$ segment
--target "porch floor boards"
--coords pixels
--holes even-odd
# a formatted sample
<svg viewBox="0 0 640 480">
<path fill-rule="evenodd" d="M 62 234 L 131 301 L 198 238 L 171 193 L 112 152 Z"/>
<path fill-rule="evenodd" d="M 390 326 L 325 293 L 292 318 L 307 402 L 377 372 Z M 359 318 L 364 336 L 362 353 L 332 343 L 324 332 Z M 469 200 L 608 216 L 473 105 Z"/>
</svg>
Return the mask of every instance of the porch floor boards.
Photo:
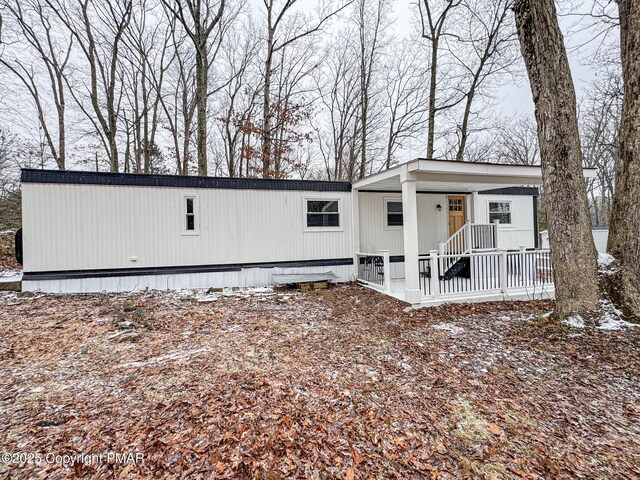
<svg viewBox="0 0 640 480">
<path fill-rule="evenodd" d="M 507 293 L 494 290 L 478 291 L 472 291 L 444 294 L 439 295 L 437 299 L 430 295 L 422 295 L 421 303 L 413 306 L 418 307 L 435 306 L 447 303 L 480 302 L 487 301 L 514 300 L 530 300 L 551 299 L 555 298 L 554 285 L 532 286 L 509 288 Z M 396 278 L 391 280 L 391 286 L 390 291 L 386 291 L 370 286 L 373 289 L 402 301 L 405 301 L 405 278 Z M 458 281 L 464 280 L 469 290 L 471 286 L 471 280 L 465 279 L 458 279 Z"/>
</svg>

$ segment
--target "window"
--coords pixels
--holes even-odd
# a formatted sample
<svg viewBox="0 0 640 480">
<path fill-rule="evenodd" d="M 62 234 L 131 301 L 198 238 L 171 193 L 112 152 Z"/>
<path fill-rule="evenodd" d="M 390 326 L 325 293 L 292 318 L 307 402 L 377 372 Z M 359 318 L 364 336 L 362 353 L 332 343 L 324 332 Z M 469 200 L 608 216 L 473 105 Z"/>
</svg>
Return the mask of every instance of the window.
<svg viewBox="0 0 640 480">
<path fill-rule="evenodd" d="M 402 202 L 399 200 L 385 200 L 386 212 L 386 227 L 403 227 L 403 213 Z"/>
<path fill-rule="evenodd" d="M 183 197 L 183 224 L 182 233 L 185 235 L 197 235 L 198 233 L 199 223 L 197 205 L 197 197 L 193 195 Z"/>
<path fill-rule="evenodd" d="M 327 200 L 305 199 L 306 207 L 306 229 L 311 230 L 339 230 L 341 226 L 340 221 L 340 204 L 339 200 Z"/>
<path fill-rule="evenodd" d="M 502 224 L 511 224 L 511 202 L 507 201 L 498 201 L 494 202 L 490 201 L 489 204 L 489 220 L 492 224 L 496 219 Z"/>
<path fill-rule="evenodd" d="M 461 212 L 464 210 L 463 207 L 463 198 L 461 197 L 449 197 L 448 199 L 449 207 L 449 211 L 452 212 Z"/>
</svg>

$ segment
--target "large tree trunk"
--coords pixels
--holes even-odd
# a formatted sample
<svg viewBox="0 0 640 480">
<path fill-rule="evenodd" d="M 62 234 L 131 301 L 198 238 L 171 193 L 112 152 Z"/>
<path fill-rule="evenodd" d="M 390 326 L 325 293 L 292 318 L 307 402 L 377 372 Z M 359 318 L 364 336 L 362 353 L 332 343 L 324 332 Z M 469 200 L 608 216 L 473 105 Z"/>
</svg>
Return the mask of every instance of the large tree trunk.
<svg viewBox="0 0 640 480">
<path fill-rule="evenodd" d="M 619 153 L 616 168 L 616 183 L 610 222 L 608 250 L 615 258 L 616 278 L 612 283 L 609 293 L 616 304 L 633 320 L 640 321 L 640 5 L 637 1 L 625 0 L 618 0 L 621 38 L 621 53 L 624 87 L 624 94 L 619 139 Z"/>
<path fill-rule="evenodd" d="M 541 156 L 543 180 L 549 225 L 549 235 L 553 261 L 556 302 L 555 317 L 562 318 L 575 314 L 586 314 L 595 310 L 598 306 L 597 255 L 592 236 L 586 188 L 582 167 L 582 158 L 577 120 L 575 93 L 562 36 L 558 23 L 554 0 L 515 0 L 514 10 L 521 50 L 526 66 L 533 96 Z"/>
</svg>

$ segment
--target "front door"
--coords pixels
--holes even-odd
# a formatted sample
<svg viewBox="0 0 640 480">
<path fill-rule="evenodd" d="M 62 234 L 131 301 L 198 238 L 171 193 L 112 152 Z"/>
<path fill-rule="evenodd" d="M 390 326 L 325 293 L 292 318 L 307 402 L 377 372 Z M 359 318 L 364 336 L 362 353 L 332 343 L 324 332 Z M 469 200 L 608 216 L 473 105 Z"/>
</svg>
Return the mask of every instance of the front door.
<svg viewBox="0 0 640 480">
<path fill-rule="evenodd" d="M 448 212 L 449 218 L 448 222 L 449 226 L 449 236 L 453 235 L 457 231 L 464 225 L 466 216 L 465 213 L 465 198 L 464 194 L 459 196 L 448 196 Z"/>
</svg>

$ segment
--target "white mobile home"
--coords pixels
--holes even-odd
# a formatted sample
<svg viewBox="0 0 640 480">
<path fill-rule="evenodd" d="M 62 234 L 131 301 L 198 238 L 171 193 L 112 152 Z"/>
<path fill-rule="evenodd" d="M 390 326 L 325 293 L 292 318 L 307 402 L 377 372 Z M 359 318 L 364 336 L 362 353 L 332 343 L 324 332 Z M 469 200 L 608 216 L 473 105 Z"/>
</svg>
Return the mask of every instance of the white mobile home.
<svg viewBox="0 0 640 480">
<path fill-rule="evenodd" d="M 541 182 L 540 167 L 416 160 L 353 183 L 342 182 L 196 177 L 27 170 L 22 171 L 24 289 L 62 292 L 125 291 L 144 288 L 163 289 L 232 286 L 254 286 L 272 284 L 272 274 L 333 272 L 342 281 L 360 280 L 414 304 L 447 299 L 445 281 L 461 282 L 462 276 L 472 289 L 468 272 L 451 273 L 457 269 L 476 270 L 486 277 L 494 262 L 486 256 L 502 251 L 535 249 L 538 236 L 536 214 L 537 187 Z M 431 262 L 439 255 L 438 266 Z"/>
</svg>

